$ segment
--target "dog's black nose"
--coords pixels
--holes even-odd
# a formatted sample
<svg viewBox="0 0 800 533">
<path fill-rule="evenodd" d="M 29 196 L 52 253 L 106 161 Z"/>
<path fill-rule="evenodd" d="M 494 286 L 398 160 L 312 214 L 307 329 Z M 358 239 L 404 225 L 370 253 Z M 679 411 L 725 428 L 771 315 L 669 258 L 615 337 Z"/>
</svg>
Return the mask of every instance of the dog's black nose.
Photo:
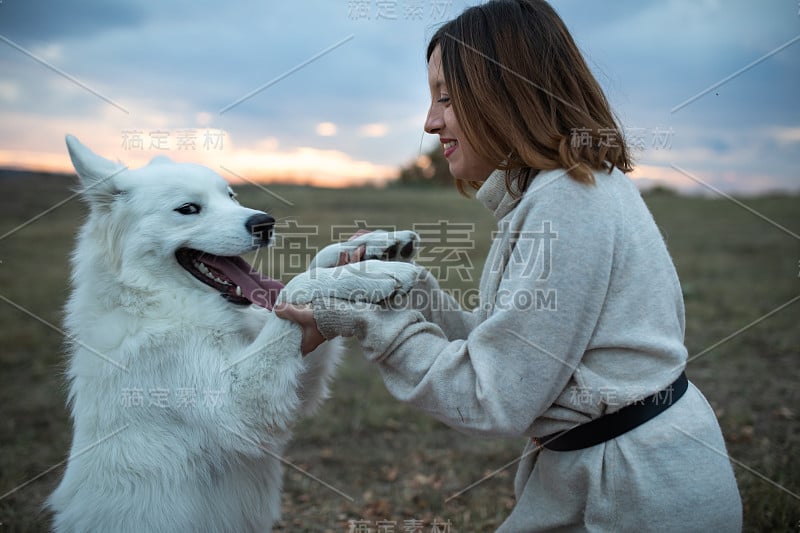
<svg viewBox="0 0 800 533">
<path fill-rule="evenodd" d="M 253 244 L 259 246 L 267 244 L 271 236 L 275 221 L 273 217 L 264 213 L 252 215 L 245 222 L 245 226 L 247 230 L 253 237 Z"/>
</svg>

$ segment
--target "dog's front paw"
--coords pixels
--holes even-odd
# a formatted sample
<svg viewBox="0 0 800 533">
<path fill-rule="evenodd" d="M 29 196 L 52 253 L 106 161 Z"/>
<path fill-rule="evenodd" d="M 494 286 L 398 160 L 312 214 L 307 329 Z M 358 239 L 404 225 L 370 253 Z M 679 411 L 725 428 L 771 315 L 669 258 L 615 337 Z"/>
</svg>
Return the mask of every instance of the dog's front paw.
<svg viewBox="0 0 800 533">
<path fill-rule="evenodd" d="M 361 246 L 365 247 L 363 259 L 376 259 L 386 261 L 411 261 L 415 255 L 419 237 L 417 233 L 407 230 L 388 232 L 378 230 L 361 235 L 345 243 L 350 249 L 356 249 Z"/>
<path fill-rule="evenodd" d="M 345 242 L 332 244 L 320 251 L 313 259 L 309 268 L 332 267 L 337 265 L 341 252 L 345 252 L 351 258 L 359 248 L 363 247 L 362 261 L 372 259 L 387 261 L 399 261 L 410 262 L 416 253 L 419 237 L 415 232 L 407 230 L 392 232 L 376 230 L 364 234 Z"/>
<path fill-rule="evenodd" d="M 398 295 L 407 294 L 412 289 L 422 269 L 410 263 L 392 262 L 377 260 L 366 260 L 361 262 L 330 268 L 317 268 L 301 274 L 290 281 L 279 295 L 277 303 L 287 303 L 299 305 L 311 303 L 315 299 L 332 298 L 365 303 L 379 303 Z"/>
</svg>

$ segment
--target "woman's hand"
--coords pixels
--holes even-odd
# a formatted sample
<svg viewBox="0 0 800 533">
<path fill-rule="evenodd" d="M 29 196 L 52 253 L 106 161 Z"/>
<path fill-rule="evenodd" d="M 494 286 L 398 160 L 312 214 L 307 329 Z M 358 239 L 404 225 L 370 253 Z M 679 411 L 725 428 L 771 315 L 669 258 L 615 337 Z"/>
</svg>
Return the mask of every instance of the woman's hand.
<svg viewBox="0 0 800 533">
<path fill-rule="evenodd" d="M 345 251 L 340 252 L 336 266 L 340 266 L 361 261 L 366 250 L 366 245 L 361 245 L 352 252 L 352 255 Z M 369 230 L 360 229 L 348 239 L 348 241 L 352 240 L 364 234 L 370 233 Z"/>
<path fill-rule="evenodd" d="M 280 318 L 292 321 L 296 323 L 300 326 L 302 331 L 301 352 L 303 357 L 315 349 L 326 340 L 317 327 L 312 308 L 310 305 L 298 306 L 286 303 L 282 303 L 275 306 L 273 310 L 276 315 Z M 339 256 L 336 267 L 352 263 L 360 262 L 363 258 L 366 249 L 366 245 L 361 245 L 350 253 L 346 251 L 342 251 Z M 364 234 L 369 233 L 367 230 L 359 230 L 347 240 L 352 240 Z"/>
<path fill-rule="evenodd" d="M 325 341 L 325 339 L 318 329 L 315 320 L 312 307 L 310 305 L 298 306 L 290 304 L 282 303 L 276 305 L 273 310 L 278 317 L 292 321 L 296 323 L 300 326 L 302 331 L 301 352 L 303 356 L 307 355 Z"/>
</svg>

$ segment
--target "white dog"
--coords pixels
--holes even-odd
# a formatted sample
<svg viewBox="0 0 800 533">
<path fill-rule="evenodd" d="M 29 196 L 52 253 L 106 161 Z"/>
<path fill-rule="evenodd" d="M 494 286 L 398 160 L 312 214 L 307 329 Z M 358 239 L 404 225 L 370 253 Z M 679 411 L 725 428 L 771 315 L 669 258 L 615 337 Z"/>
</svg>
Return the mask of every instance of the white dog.
<svg viewBox="0 0 800 533">
<path fill-rule="evenodd" d="M 314 409 L 326 397 L 328 380 L 339 358 L 337 343 L 326 343 L 304 358 L 300 356 L 300 328 L 269 311 L 282 285 L 254 273 L 238 255 L 270 242 L 274 219 L 265 213 L 239 206 L 225 180 L 207 168 L 158 158 L 142 169 L 130 170 L 100 157 L 68 135 L 67 146 L 91 212 L 80 233 L 72 261 L 72 292 L 66 307 L 66 328 L 70 339 L 69 396 L 75 436 L 63 480 L 48 500 L 56 531 L 122 532 L 127 531 L 221 532 L 268 531 L 280 514 L 281 467 L 279 459 L 290 436 L 291 422 Z M 296 278 L 283 289 L 282 298 L 301 304 L 319 291 L 333 296 L 377 302 L 410 289 L 418 270 L 409 264 L 366 261 L 368 275 L 359 267 L 320 268 Z M 410 258 L 417 236 L 410 232 L 368 234 L 347 244 L 328 247 L 316 257 L 315 267 L 333 267 L 343 246 L 366 245 L 366 258 Z"/>
</svg>

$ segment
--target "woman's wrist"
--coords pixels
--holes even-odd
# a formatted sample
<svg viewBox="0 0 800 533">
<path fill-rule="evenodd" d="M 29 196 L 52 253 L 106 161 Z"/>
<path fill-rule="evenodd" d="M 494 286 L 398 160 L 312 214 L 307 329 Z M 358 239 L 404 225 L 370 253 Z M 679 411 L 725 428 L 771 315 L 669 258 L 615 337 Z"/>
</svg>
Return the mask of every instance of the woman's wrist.
<svg viewBox="0 0 800 533">
<path fill-rule="evenodd" d="M 320 298 L 313 301 L 312 306 L 313 314 L 317 328 L 321 334 L 326 339 L 330 339 L 337 336 L 348 337 L 356 335 L 357 331 L 355 314 L 359 311 L 354 306 L 363 306 L 369 304 L 349 302 L 345 300 L 333 299 L 324 299 Z"/>
</svg>

